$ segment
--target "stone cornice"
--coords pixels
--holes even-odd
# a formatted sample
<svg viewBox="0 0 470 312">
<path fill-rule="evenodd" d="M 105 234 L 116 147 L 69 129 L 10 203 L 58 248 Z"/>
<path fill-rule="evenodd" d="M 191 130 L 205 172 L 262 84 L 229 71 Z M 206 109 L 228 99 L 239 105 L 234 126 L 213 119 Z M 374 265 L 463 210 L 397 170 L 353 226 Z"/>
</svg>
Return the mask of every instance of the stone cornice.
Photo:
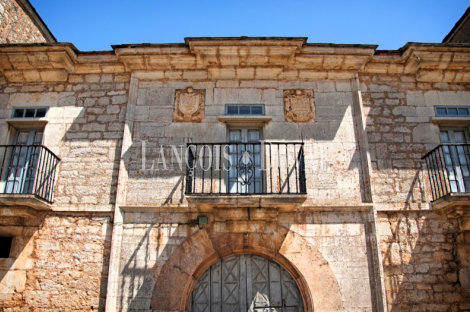
<svg viewBox="0 0 470 312">
<path fill-rule="evenodd" d="M 72 44 L 26 44 L 0 45 L 0 70 L 9 82 L 66 81 L 68 74 L 135 72 L 144 79 L 189 79 L 196 80 L 219 79 L 271 79 L 294 80 L 321 79 L 350 79 L 356 73 L 387 74 L 414 74 L 420 82 L 470 82 L 470 46 L 450 44 L 431 44 L 409 43 L 398 51 L 378 51 L 374 45 L 305 44 L 305 38 L 239 38 L 186 38 L 187 45 L 177 44 L 154 45 L 150 44 L 115 46 L 113 51 L 93 52 L 80 53 Z"/>
</svg>

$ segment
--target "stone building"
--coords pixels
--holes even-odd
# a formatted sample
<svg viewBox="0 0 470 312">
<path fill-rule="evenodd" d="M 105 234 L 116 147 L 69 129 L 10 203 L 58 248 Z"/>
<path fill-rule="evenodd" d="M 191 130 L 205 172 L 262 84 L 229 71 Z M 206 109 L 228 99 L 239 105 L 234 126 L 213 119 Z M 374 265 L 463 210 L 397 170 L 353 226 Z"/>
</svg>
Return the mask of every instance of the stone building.
<svg viewBox="0 0 470 312">
<path fill-rule="evenodd" d="M 452 29 L 448 34 L 443 40 L 443 43 L 470 43 L 470 18 L 469 20 L 470 12 L 470 8 L 468 9 L 467 9 L 463 16 L 459 19 Z"/>
<path fill-rule="evenodd" d="M 28 0 L 0 0 L 0 43 L 37 43 L 44 42 L 55 43 L 57 41 L 35 9 Z"/>
<path fill-rule="evenodd" d="M 410 43 L 395 51 L 380 51 L 374 45 L 314 44 L 297 37 L 238 37 L 234 38 L 187 38 L 179 44 L 125 44 L 104 52 L 83 52 L 66 43 L 5 44 L 0 46 L 0 163 L 1 188 L 0 201 L 0 308 L 4 311 L 59 311 L 82 310 L 131 311 L 261 311 L 268 308 L 279 311 L 470 311 L 470 231 L 468 181 L 470 106 L 470 45 L 449 43 Z"/>
</svg>

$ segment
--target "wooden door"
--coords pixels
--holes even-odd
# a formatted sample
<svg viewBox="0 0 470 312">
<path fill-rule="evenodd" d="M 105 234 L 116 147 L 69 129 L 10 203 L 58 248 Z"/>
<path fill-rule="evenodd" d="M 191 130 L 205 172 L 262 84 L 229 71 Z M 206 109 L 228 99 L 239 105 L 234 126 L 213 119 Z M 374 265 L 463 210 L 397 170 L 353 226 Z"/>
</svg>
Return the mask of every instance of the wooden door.
<svg viewBox="0 0 470 312">
<path fill-rule="evenodd" d="M 200 277 L 193 290 L 189 308 L 190 312 L 271 312 L 303 312 L 303 304 L 298 287 L 291 275 L 278 264 L 266 258 L 255 255 L 233 255 L 214 264 Z"/>
</svg>

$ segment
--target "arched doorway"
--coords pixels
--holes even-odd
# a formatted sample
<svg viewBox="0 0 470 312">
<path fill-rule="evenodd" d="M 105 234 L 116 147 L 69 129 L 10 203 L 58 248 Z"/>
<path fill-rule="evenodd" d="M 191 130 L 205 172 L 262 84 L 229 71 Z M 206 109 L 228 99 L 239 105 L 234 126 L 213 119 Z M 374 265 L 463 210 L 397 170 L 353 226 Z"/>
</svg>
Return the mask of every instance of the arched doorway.
<svg viewBox="0 0 470 312">
<path fill-rule="evenodd" d="M 286 312 L 303 312 L 303 302 L 297 284 L 289 273 L 280 265 L 266 258 L 257 255 L 247 254 L 229 256 L 217 262 L 204 272 L 198 280 L 192 292 L 189 307 L 190 312 L 217 312 L 221 311 L 240 312 L 263 312 L 267 311 Z"/>
</svg>

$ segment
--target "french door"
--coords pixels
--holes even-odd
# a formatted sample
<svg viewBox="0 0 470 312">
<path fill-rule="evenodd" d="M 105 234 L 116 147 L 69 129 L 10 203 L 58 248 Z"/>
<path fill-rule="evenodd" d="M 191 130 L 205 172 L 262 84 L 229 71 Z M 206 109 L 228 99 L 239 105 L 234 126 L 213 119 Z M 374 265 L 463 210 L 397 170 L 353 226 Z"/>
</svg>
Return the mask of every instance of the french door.
<svg viewBox="0 0 470 312">
<path fill-rule="evenodd" d="M 189 312 L 196 312 L 277 312 L 303 312 L 303 302 L 297 284 L 290 274 L 278 264 L 266 258 L 255 255 L 246 254 L 230 256 L 214 264 L 206 271 L 201 276 L 194 287 L 190 301 Z"/>
<path fill-rule="evenodd" d="M 444 130 L 440 132 L 441 143 L 443 144 L 443 149 L 444 159 L 449 181 L 451 192 L 468 192 L 470 189 L 469 154 L 469 146 L 465 145 L 469 143 L 469 139 L 468 132 L 464 129 L 454 129 L 450 130 Z M 449 144 L 451 145 L 444 145 Z"/>
<path fill-rule="evenodd" d="M 33 188 L 37 165 L 40 152 L 40 147 L 35 145 L 42 145 L 43 130 L 20 130 L 15 135 L 13 145 L 11 148 L 4 191 L 6 193 L 31 193 Z"/>
<path fill-rule="evenodd" d="M 261 169 L 261 145 L 259 141 L 261 138 L 261 129 L 257 128 L 230 128 L 228 131 L 228 142 L 234 144 L 229 144 L 229 153 L 231 161 L 229 163 L 227 190 L 228 193 L 250 194 L 263 192 L 263 177 Z"/>
</svg>

